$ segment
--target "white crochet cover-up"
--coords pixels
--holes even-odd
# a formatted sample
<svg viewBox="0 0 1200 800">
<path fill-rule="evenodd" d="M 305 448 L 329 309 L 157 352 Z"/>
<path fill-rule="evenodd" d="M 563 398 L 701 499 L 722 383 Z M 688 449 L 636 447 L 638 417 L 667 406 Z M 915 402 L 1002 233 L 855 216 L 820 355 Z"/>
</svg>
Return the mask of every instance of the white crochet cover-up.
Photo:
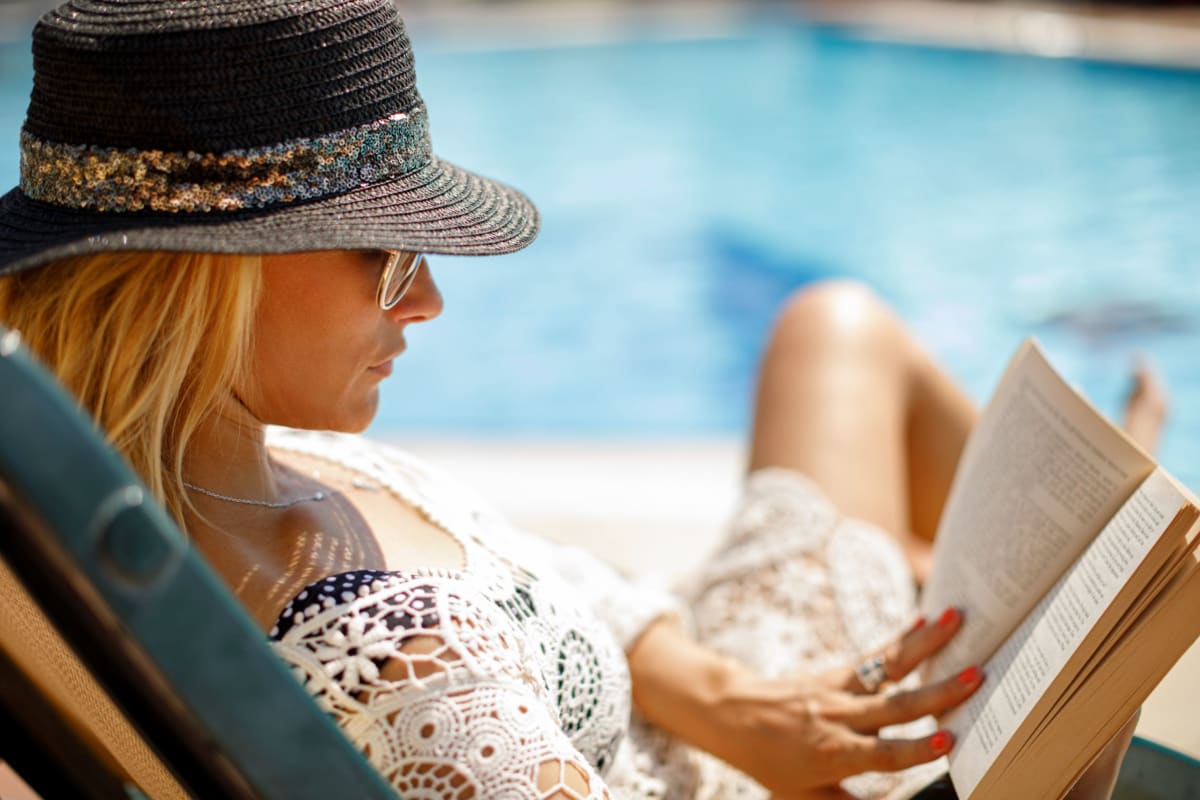
<svg viewBox="0 0 1200 800">
<path fill-rule="evenodd" d="M 740 772 L 665 735 L 631 713 L 630 679 L 623 651 L 651 621 L 665 613 L 677 614 L 705 643 L 771 676 L 843 665 L 884 642 L 916 615 L 911 576 L 891 538 L 869 525 L 841 519 L 811 484 L 794 473 L 771 469 L 753 474 L 727 543 L 688 584 L 682 595 L 624 577 L 588 553 L 516 531 L 486 503 L 441 472 L 395 449 L 355 436 L 272 430 L 269 444 L 342 464 L 392 491 L 456 540 L 465 555 L 461 569 L 354 570 L 313 582 L 286 606 L 270 636 L 272 647 L 375 767 L 408 800 L 513 800 L 561 795 L 582 798 L 767 798 L 768 792 Z M 860 797 L 883 797 L 898 786 L 896 777 L 866 775 L 843 784 Z M 539 774 L 560 777 L 560 785 L 539 791 Z M 907 787 L 938 773 L 935 766 L 903 782 Z M 568 784 L 587 786 L 583 795 Z"/>
</svg>

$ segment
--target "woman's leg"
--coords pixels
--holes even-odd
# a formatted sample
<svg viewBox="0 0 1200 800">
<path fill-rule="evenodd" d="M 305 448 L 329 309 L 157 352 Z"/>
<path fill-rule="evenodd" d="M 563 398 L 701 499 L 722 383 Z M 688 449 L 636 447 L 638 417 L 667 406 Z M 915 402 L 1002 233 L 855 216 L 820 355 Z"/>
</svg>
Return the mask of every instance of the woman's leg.
<svg viewBox="0 0 1200 800">
<path fill-rule="evenodd" d="M 874 522 L 898 537 L 921 577 L 921 544 L 932 539 L 960 452 L 978 413 L 963 392 L 932 362 L 893 313 L 867 288 L 850 282 L 830 282 L 804 289 L 789 301 L 769 341 L 761 369 L 749 468 L 779 466 L 799 470 L 819 484 L 843 513 Z M 1135 370 L 1122 425 L 1147 451 L 1155 451 L 1167 411 L 1166 390 L 1153 372 L 1143 365 Z M 1109 744 L 1068 795 L 1071 800 L 1096 800 L 1109 797 L 1136 723 L 1136 714 Z"/>
<path fill-rule="evenodd" d="M 775 327 L 761 366 L 749 467 L 781 466 L 799 470 L 819 484 L 844 514 L 874 522 L 898 537 L 910 550 L 932 540 L 961 450 L 978 414 L 969 398 L 929 357 L 899 319 L 867 287 L 851 282 L 827 282 L 802 290 L 788 302 Z M 1125 408 L 1123 427 L 1145 450 L 1155 451 L 1166 414 L 1166 391 L 1152 369 L 1139 364 Z"/>
<path fill-rule="evenodd" d="M 924 562 L 962 448 L 977 412 L 963 391 L 929 358 L 900 320 L 868 289 L 852 282 L 828 282 L 802 290 L 788 302 L 769 341 L 761 368 L 750 457 L 750 470 L 775 465 L 798 470 L 817 482 L 843 514 L 876 523 L 900 539 L 921 578 Z"/>
</svg>

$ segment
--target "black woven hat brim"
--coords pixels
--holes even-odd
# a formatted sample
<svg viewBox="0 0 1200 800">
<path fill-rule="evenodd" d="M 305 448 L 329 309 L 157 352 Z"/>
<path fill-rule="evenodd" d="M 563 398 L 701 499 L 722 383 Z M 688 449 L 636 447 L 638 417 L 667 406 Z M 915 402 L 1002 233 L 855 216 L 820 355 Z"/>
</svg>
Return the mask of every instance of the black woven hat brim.
<svg viewBox="0 0 1200 800">
<path fill-rule="evenodd" d="M 426 110 L 418 92 L 411 46 L 392 0 L 171 0 L 73 0 L 43 17 L 33 31 L 34 85 L 22 134 L 22 187 L 0 198 L 0 274 L 35 267 L 66 256 L 120 250 L 271 253 L 337 249 L 384 249 L 470 255 L 500 254 L 520 249 L 536 236 L 539 218 L 531 202 L 517 191 L 434 158 Z"/>
<path fill-rule="evenodd" d="M 34 267 L 65 257 L 105 251 L 152 250 L 233 253 L 276 253 L 342 249 L 388 249 L 459 255 L 491 255 L 517 251 L 531 242 L 537 234 L 540 219 L 530 199 L 516 190 L 436 158 L 428 166 L 403 176 L 314 201 L 252 211 L 192 213 L 143 212 L 99 213 L 62 207 L 29 199 L 17 188 L 0 198 L 0 275 Z"/>
</svg>

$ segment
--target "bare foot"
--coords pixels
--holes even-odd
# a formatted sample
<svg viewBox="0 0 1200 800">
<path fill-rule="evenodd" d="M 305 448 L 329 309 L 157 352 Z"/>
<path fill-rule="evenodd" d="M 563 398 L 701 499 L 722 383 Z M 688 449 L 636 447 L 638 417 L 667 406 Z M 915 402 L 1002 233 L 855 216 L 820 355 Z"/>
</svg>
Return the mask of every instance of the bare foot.
<svg viewBox="0 0 1200 800">
<path fill-rule="evenodd" d="M 1158 375 L 1145 360 L 1139 359 L 1134 369 L 1133 384 L 1126 401 L 1123 428 L 1133 440 L 1150 453 L 1154 453 L 1157 448 L 1161 432 L 1167 413 L 1167 396 L 1165 387 Z"/>
</svg>

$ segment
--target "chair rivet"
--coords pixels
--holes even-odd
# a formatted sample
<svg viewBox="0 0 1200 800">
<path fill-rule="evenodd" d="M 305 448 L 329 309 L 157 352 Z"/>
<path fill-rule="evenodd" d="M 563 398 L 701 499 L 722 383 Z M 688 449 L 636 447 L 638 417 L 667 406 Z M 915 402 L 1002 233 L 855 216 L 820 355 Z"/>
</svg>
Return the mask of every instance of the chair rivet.
<svg viewBox="0 0 1200 800">
<path fill-rule="evenodd" d="M 0 357 L 5 357 L 10 356 L 17 351 L 21 343 L 21 338 L 19 332 L 15 330 L 10 330 L 0 337 Z"/>
</svg>

